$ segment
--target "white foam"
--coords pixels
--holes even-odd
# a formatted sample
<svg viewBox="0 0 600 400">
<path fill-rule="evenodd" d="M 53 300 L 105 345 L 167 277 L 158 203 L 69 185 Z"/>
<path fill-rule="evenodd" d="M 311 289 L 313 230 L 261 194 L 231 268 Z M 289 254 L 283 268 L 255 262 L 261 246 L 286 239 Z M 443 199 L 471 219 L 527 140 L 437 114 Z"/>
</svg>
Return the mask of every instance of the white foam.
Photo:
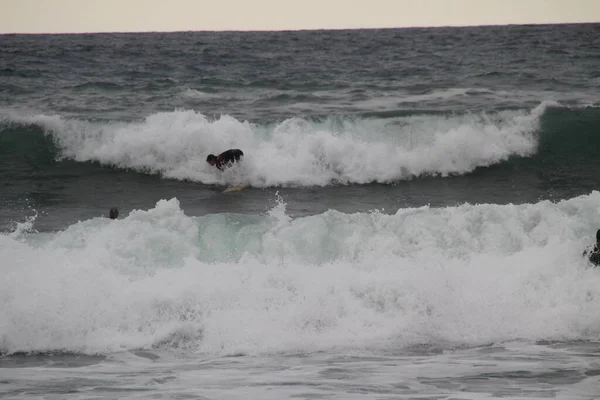
<svg viewBox="0 0 600 400">
<path fill-rule="evenodd" d="M 545 202 L 529 205 L 464 205 L 459 207 L 402 209 L 393 215 L 374 213 L 345 214 L 333 211 L 294 220 L 287 217 L 282 201 L 267 215 L 259 218 L 216 215 L 193 219 L 185 215 L 176 199 L 161 201 L 150 211 L 135 211 L 119 220 L 97 218 L 72 225 L 62 233 L 34 235 L 26 242 L 10 235 L 0 235 L 0 352 L 62 350 L 93 353 L 155 347 L 192 349 L 209 354 L 303 352 L 340 347 L 359 349 L 408 346 L 421 343 L 456 343 L 473 345 L 519 339 L 530 340 L 584 339 L 596 336 L 600 330 L 597 310 L 600 305 L 600 274 L 582 259 L 581 250 L 592 241 L 600 215 L 600 193 L 596 193 L 557 203 Z"/>
<path fill-rule="evenodd" d="M 389 119 L 350 119 L 330 118 L 318 124 L 294 118 L 272 126 L 257 126 L 225 115 L 214 121 L 194 111 L 177 111 L 154 114 L 139 122 L 91 122 L 44 115 L 24 116 L 9 116 L 11 122 L 40 124 L 55 139 L 62 156 L 80 161 L 95 161 L 108 165 L 162 174 L 166 178 L 184 179 L 208 183 L 244 183 L 259 187 L 278 185 L 326 185 L 337 182 L 348 183 L 391 182 L 426 175 L 462 174 L 507 160 L 511 156 L 530 156 L 536 152 L 538 122 L 548 103 L 544 103 L 530 112 L 508 111 L 492 114 L 485 113 L 447 116 L 412 116 Z M 216 153 L 229 148 L 241 148 L 245 154 L 243 166 L 221 174 L 204 161 L 209 153 Z"/>
<path fill-rule="evenodd" d="M 354 103 L 354 106 L 360 109 L 373 109 L 381 111 L 390 110 L 396 110 L 399 104 L 420 103 L 441 100 L 446 100 L 459 97 L 463 97 L 472 93 L 491 93 L 487 90 L 462 88 L 447 88 L 449 89 L 438 90 L 434 90 L 430 92 L 422 94 L 399 94 L 372 98 Z"/>
<path fill-rule="evenodd" d="M 212 97 L 210 94 L 196 89 L 192 89 L 188 87 L 180 93 L 180 95 L 187 98 L 198 99 L 206 99 Z"/>
</svg>

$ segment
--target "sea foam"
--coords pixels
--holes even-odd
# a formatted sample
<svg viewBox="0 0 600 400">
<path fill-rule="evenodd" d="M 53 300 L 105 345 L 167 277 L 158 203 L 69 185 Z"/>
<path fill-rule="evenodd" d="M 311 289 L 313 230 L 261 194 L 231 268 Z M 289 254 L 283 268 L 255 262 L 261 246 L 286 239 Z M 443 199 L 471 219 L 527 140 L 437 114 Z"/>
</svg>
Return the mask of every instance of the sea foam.
<svg viewBox="0 0 600 400">
<path fill-rule="evenodd" d="M 283 200 L 266 215 L 217 214 L 200 217 L 187 216 L 176 199 L 159 201 L 152 210 L 136 210 L 118 220 L 97 218 L 77 223 L 58 233 L 0 235 L 0 259 L 3 278 L 0 282 L 0 352 L 57 351 L 100 353 L 146 348 L 183 349 L 214 355 L 307 352 L 336 348 L 394 351 L 413 345 L 470 346 L 515 340 L 571 340 L 595 338 L 600 330 L 600 274 L 580 257 L 584 247 L 592 242 L 600 215 L 600 192 L 568 200 L 518 205 L 465 204 L 457 207 L 401 209 L 391 215 L 377 212 L 346 214 L 335 211 L 296 219 L 287 217 Z"/>
<path fill-rule="evenodd" d="M 549 103 L 543 103 L 531 111 L 504 111 L 500 112 L 446 115 L 418 115 L 388 118 L 331 117 L 318 121 L 294 118 L 270 125 L 260 125 L 240 121 L 226 115 L 213 120 L 195 111 L 183 110 L 153 114 L 138 122 L 96 122 L 45 115 L 23 116 L 12 115 L 7 118 L 11 123 L 36 124 L 52 137 L 59 150 L 59 156 L 83 162 L 92 161 L 121 168 L 160 174 L 166 178 L 189 180 L 211 184 L 249 184 L 256 187 L 281 186 L 323 186 L 333 184 L 389 183 L 429 175 L 444 176 L 466 174 L 477 168 L 498 164 L 512 156 L 529 157 L 537 151 L 539 121 Z M 208 154 L 221 152 L 229 148 L 241 148 L 245 153 L 243 166 L 221 173 L 204 162 Z"/>
</svg>

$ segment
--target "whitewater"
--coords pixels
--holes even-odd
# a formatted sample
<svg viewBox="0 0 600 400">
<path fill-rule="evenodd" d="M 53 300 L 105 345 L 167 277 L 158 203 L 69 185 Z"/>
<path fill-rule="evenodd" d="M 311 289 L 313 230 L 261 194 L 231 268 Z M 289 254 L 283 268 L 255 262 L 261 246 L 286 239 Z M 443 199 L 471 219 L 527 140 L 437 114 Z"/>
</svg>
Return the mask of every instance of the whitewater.
<svg viewBox="0 0 600 400">
<path fill-rule="evenodd" d="M 95 122 L 48 115 L 23 115 L 5 112 L 0 121 L 10 126 L 39 126 L 58 148 L 58 157 L 157 174 L 165 178 L 194 181 L 209 184 L 246 184 L 256 187 L 287 186 L 322 186 L 336 184 L 388 183 L 424 176 L 439 176 L 460 175 L 507 160 L 511 156 L 530 157 L 536 150 L 540 118 L 548 106 L 558 105 L 552 102 L 544 102 L 530 111 L 511 111 L 457 115 L 419 115 L 391 118 L 347 118 L 331 117 L 321 121 L 292 118 L 273 125 L 257 125 L 225 115 L 213 120 L 200 113 L 187 110 L 153 114 L 139 122 Z M 217 176 L 205 162 L 206 155 L 233 147 L 244 149 L 244 169 L 235 168 Z"/>
<path fill-rule="evenodd" d="M 258 355 L 340 349 L 391 350 L 423 344 L 470 347 L 516 340 L 585 340 L 597 336 L 600 322 L 595 316 L 600 300 L 600 277 L 580 255 L 595 227 L 588 222 L 600 219 L 600 193 L 554 203 L 546 201 L 529 205 L 465 204 L 459 207 L 402 209 L 391 215 L 378 212 L 346 214 L 332 210 L 315 216 L 293 219 L 286 215 L 283 199 L 267 215 L 229 215 L 186 216 L 176 199 L 159 201 L 152 210 L 136 210 L 119 220 L 96 218 L 72 225 L 62 231 L 42 234 L 27 234 L 27 226 L 0 237 L 0 258 L 3 264 L 0 350 L 5 353 L 58 351 L 91 354 L 166 347 L 213 355 Z"/>
</svg>

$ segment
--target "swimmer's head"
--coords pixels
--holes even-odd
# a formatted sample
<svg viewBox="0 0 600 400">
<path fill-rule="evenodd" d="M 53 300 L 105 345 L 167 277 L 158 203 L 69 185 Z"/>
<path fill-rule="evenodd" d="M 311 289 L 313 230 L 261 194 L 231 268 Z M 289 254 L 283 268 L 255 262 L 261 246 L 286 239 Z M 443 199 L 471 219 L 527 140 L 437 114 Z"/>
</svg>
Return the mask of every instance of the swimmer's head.
<svg viewBox="0 0 600 400">
<path fill-rule="evenodd" d="M 109 218 L 112 219 L 116 219 L 118 217 L 119 213 L 118 209 L 116 207 L 112 207 L 109 212 Z"/>
<path fill-rule="evenodd" d="M 213 166 L 216 164 L 217 158 L 214 154 L 209 154 L 206 159 L 206 162 Z"/>
</svg>

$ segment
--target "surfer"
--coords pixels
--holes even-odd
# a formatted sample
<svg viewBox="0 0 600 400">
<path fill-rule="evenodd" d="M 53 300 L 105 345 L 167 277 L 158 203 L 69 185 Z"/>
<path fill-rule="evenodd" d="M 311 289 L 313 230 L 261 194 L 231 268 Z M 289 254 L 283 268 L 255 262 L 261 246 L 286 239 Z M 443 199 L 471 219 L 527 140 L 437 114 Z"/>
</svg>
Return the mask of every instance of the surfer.
<svg viewBox="0 0 600 400">
<path fill-rule="evenodd" d="M 596 232 L 596 237 L 597 243 L 584 251 L 583 256 L 584 256 L 588 257 L 589 261 L 596 266 L 600 266 L 600 229 Z"/>
<path fill-rule="evenodd" d="M 116 219 L 118 217 L 119 213 L 118 209 L 116 207 L 112 207 L 109 211 L 109 218 L 112 219 Z"/>
<path fill-rule="evenodd" d="M 221 171 L 230 166 L 234 163 L 239 161 L 244 154 L 240 149 L 229 149 L 216 156 L 213 154 L 209 154 L 205 160 L 212 166 L 216 166 Z"/>
</svg>

